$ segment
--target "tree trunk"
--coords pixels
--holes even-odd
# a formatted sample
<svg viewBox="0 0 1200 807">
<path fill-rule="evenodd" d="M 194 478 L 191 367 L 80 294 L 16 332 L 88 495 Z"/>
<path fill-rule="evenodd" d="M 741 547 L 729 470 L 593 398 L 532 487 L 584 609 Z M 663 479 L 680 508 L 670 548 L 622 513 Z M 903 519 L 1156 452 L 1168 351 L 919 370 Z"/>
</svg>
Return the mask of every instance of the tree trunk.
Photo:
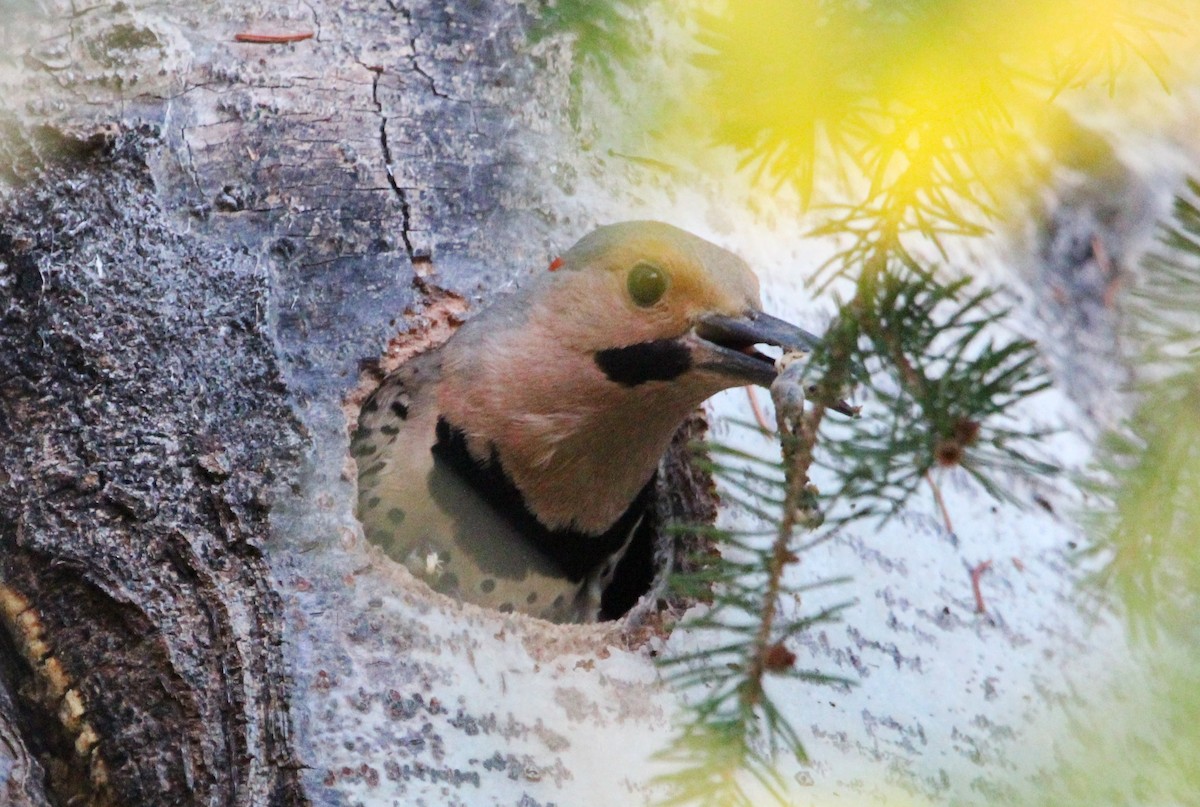
<svg viewBox="0 0 1200 807">
<path fill-rule="evenodd" d="M 452 279 L 472 276 L 499 257 L 499 273 L 545 257 L 551 226 L 537 209 L 503 202 L 520 159 L 503 103 L 537 89 L 521 35 L 525 14 L 503 2 L 481 2 L 457 10 L 437 4 L 234 5 L 11 7 L 3 54 L 3 218 L 0 222 L 0 711 L 0 777 L 8 804 L 305 804 L 289 713 L 290 684 L 285 672 L 283 604 L 263 552 L 287 553 L 306 540 L 271 532 L 273 507 L 303 521 L 330 504 L 287 497 L 305 467 L 344 468 L 330 453 L 345 431 L 338 404 L 356 381 L 359 361 L 376 354 L 403 311 L 419 305 L 413 263 Z M 234 41 L 239 33 L 316 35 L 290 44 Z"/>
</svg>

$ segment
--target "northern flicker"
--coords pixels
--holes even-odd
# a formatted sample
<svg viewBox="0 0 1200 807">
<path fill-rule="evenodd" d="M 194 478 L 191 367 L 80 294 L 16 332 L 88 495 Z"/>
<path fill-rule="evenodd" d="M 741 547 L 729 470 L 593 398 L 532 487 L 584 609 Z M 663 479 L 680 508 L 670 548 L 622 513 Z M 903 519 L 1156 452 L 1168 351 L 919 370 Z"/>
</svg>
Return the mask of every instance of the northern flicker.
<svg viewBox="0 0 1200 807">
<path fill-rule="evenodd" d="M 586 236 L 518 292 L 501 299 L 468 321 L 444 345 L 418 356 L 392 373 L 365 403 L 351 447 L 359 468 L 359 515 L 368 538 L 438 591 L 502 611 L 519 611 L 563 623 L 595 620 L 602 592 L 652 501 L 656 469 L 677 428 L 704 400 L 722 389 L 745 384 L 769 385 L 777 374 L 772 360 L 755 350 L 756 343 L 803 350 L 816 344 L 816 337 L 761 311 L 757 278 L 741 259 L 714 244 L 664 223 L 641 221 L 604 226 Z"/>
</svg>

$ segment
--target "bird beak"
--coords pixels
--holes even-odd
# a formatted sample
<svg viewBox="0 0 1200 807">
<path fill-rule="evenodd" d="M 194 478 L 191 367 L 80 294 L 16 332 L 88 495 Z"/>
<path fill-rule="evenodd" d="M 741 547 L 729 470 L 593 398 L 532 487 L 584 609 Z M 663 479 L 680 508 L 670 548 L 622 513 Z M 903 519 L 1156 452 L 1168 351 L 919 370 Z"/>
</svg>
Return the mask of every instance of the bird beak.
<svg viewBox="0 0 1200 807">
<path fill-rule="evenodd" d="M 740 316 L 709 314 L 700 318 L 688 338 L 693 366 L 727 375 L 742 383 L 770 386 L 778 374 L 773 359 L 754 349 L 755 344 L 773 345 L 788 351 L 811 352 L 820 342 L 819 338 L 785 321 L 753 309 Z"/>
</svg>

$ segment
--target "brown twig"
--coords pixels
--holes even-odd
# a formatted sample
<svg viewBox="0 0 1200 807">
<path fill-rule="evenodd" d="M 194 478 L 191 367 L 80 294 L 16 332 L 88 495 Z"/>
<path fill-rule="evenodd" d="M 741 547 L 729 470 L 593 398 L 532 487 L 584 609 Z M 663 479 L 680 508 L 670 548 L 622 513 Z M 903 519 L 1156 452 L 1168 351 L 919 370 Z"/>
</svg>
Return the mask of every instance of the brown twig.
<svg viewBox="0 0 1200 807">
<path fill-rule="evenodd" d="M 753 415 L 760 428 L 767 433 L 773 433 L 774 429 L 765 416 L 756 395 L 754 386 L 746 384 L 745 388 Z"/>
<path fill-rule="evenodd" d="M 826 410 L 820 403 L 814 403 L 811 410 L 798 421 L 795 435 L 784 435 L 785 445 L 793 439 L 791 450 L 785 449 L 788 480 L 782 515 L 769 564 L 767 583 L 760 620 L 754 643 L 754 651 L 749 663 L 747 673 L 748 685 L 743 692 L 743 698 L 749 705 L 757 705 L 762 694 L 762 681 L 768 667 L 774 645 L 771 639 L 778 605 L 783 573 L 787 565 L 795 561 L 796 557 L 790 546 L 792 534 L 798 523 L 802 500 L 808 490 L 808 470 L 812 463 L 817 431 Z"/>
<path fill-rule="evenodd" d="M 992 566 L 992 560 L 986 560 L 973 567 L 970 571 L 970 578 L 973 592 L 976 604 L 976 613 L 981 614 L 986 613 L 986 606 L 981 592 L 980 581 L 981 576 Z"/>
<path fill-rule="evenodd" d="M 256 44 L 282 44 L 303 41 L 313 37 L 314 33 L 309 31 L 290 34 L 275 34 L 241 33 L 236 34 L 234 38 L 236 42 Z"/>
<path fill-rule="evenodd" d="M 809 476 L 818 430 L 826 410 L 821 400 L 812 401 L 805 412 L 805 397 L 801 384 L 801 364 L 794 359 L 783 364 L 780 374 L 771 388 L 783 456 L 786 484 L 782 513 L 768 563 L 767 577 L 759 623 L 747 667 L 746 681 L 741 694 L 743 705 L 754 707 L 760 703 L 763 692 L 763 677 L 768 672 L 777 672 L 783 669 L 782 661 L 788 660 L 788 667 L 796 657 L 772 638 L 778 608 L 784 570 L 798 559 L 791 547 L 792 535 L 796 527 L 810 518 L 804 499 L 810 495 Z"/>
<path fill-rule="evenodd" d="M 936 503 L 941 512 L 947 531 L 952 535 L 956 534 L 952 523 L 948 509 L 939 487 L 933 478 L 930 470 L 925 471 L 925 477 L 932 491 Z"/>
</svg>

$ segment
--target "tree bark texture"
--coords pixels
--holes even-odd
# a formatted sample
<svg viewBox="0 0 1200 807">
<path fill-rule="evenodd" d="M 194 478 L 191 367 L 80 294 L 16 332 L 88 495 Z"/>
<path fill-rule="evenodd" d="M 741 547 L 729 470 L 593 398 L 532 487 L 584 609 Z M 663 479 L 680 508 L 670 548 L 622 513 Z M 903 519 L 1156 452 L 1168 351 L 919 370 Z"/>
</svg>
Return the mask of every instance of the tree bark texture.
<svg viewBox="0 0 1200 807">
<path fill-rule="evenodd" d="M 310 463 L 330 463 L 339 473 L 340 401 L 405 311 L 420 307 L 413 264 L 468 293 L 502 283 L 505 272 L 544 257 L 555 225 L 515 190 L 517 168 L 530 157 L 511 135 L 516 100 L 538 91 L 523 36 L 526 12 L 505 2 L 379 4 L 341 4 L 15 5 L 3 35 L 0 256 L 0 784 L 0 801 L 11 804 L 307 804 L 292 739 L 281 605 L 267 561 L 274 498 Z M 315 35 L 294 43 L 237 42 L 243 33 Z M 296 520 L 316 504 L 292 498 Z"/>
<path fill-rule="evenodd" d="M 0 243 L 10 282 L 0 332 L 0 469 L 0 564 L 6 629 L 4 679 L 16 708 L 5 715 L 47 772 L 53 801 L 107 804 L 290 802 L 298 791 L 289 743 L 280 642 L 280 605 L 263 558 L 271 486 L 298 456 L 301 430 L 283 399 L 284 385 L 265 324 L 266 280 L 246 257 L 180 238 L 160 207 L 143 157 L 149 141 L 134 133 L 96 144 L 94 152 L 52 165 L 13 198 Z"/>
</svg>

